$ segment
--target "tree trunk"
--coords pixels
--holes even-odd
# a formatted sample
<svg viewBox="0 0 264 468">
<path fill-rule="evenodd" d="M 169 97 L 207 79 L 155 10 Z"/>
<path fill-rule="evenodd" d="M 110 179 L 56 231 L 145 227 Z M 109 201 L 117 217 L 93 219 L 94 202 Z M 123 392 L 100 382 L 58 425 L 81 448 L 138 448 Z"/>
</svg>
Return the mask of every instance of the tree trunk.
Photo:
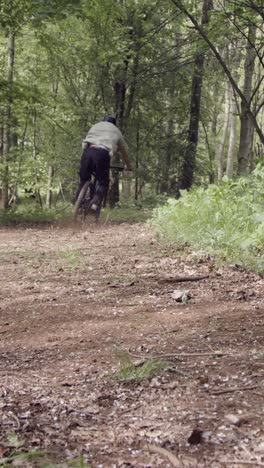
<svg viewBox="0 0 264 468">
<path fill-rule="evenodd" d="M 17 203 L 18 193 L 18 189 L 21 173 L 21 169 L 22 161 L 24 153 L 25 146 L 26 136 L 28 125 L 29 115 L 27 115 L 26 118 L 25 124 L 21 141 L 19 147 L 19 155 L 17 163 L 17 172 L 15 181 L 13 186 L 11 190 L 12 192 L 11 198 L 9 200 L 9 205 L 11 204 L 15 204 Z"/>
<path fill-rule="evenodd" d="M 131 182 L 130 173 L 129 171 L 125 171 L 123 172 L 122 187 L 122 198 L 124 201 L 128 201 L 130 199 L 131 193 Z"/>
<path fill-rule="evenodd" d="M 235 152 L 236 140 L 236 133 L 237 113 L 238 113 L 237 109 L 237 105 L 235 93 L 230 84 L 229 85 L 229 89 L 231 106 L 230 111 L 230 123 L 229 128 L 230 126 L 229 143 L 227 156 L 226 175 L 228 178 L 232 178 L 233 176 L 234 154 Z"/>
<path fill-rule="evenodd" d="M 216 151 L 217 149 L 217 143 L 216 145 L 217 137 L 217 130 L 219 114 L 219 110 L 222 106 L 223 102 L 223 98 L 222 93 L 219 93 L 219 85 L 217 80 L 217 84 L 214 85 L 213 92 L 213 107 L 212 111 L 211 130 L 212 139 L 213 143 L 212 148 L 213 148 L 211 158 L 211 166 L 213 161 L 217 161 Z M 209 179 L 214 179 L 216 178 L 216 174 L 214 172 Z"/>
<path fill-rule="evenodd" d="M 9 155 L 11 147 L 11 140 L 12 118 L 13 96 L 13 81 L 14 69 L 15 47 L 15 34 L 12 32 L 10 32 L 8 40 L 8 54 L 7 77 L 7 86 L 8 92 L 7 101 L 5 109 L 3 135 L 2 159 L 3 165 L 2 187 L 1 202 L 1 206 L 3 210 L 6 210 L 8 206 L 9 186 Z"/>
<path fill-rule="evenodd" d="M 176 179 L 178 179 L 179 174 L 175 174 L 170 177 L 172 166 L 175 159 L 174 124 L 175 100 L 179 92 L 179 91 L 176 85 L 176 72 L 174 72 L 172 77 L 170 81 L 170 87 L 168 93 L 168 113 L 169 117 L 167 123 L 165 144 L 164 159 L 162 167 L 162 177 L 160 191 L 162 193 L 173 193 L 177 197 L 177 184 Z M 182 45 L 179 38 L 180 34 L 180 28 L 175 36 L 174 63 L 174 69 L 176 69 L 179 64 L 178 58 L 180 55 Z"/>
<path fill-rule="evenodd" d="M 121 132 L 123 132 L 124 126 L 125 106 L 127 87 L 126 83 L 128 66 L 128 61 L 125 59 L 123 69 L 120 70 L 121 76 L 120 74 L 120 79 L 116 79 L 114 84 L 115 102 L 115 113 L 117 120 L 118 127 L 120 128 Z M 108 197 L 109 203 L 110 208 L 113 208 L 120 201 L 119 180 L 119 174 L 116 170 L 112 175 L 112 183 L 110 188 Z"/>
<path fill-rule="evenodd" d="M 1 121 L 0 132 L 0 161 L 2 165 L 3 163 L 3 145 L 4 133 L 4 129 L 3 124 Z M 0 188 L 0 203 L 2 200 L 2 191 Z"/>
<path fill-rule="evenodd" d="M 160 190 L 161 193 L 169 193 L 169 177 L 171 166 L 172 144 L 173 129 L 174 127 L 173 117 L 170 117 L 167 125 L 165 149 L 162 174 L 162 178 Z M 171 102 L 173 103 L 173 99 Z M 171 98 L 172 100 L 172 95 Z M 172 116 L 172 111 L 171 114 Z"/>
<path fill-rule="evenodd" d="M 54 166 L 56 158 L 56 126 L 53 122 L 51 136 L 51 145 L 52 149 L 48 168 L 47 183 L 46 201 L 45 205 L 47 209 L 51 208 L 52 200 L 52 187 L 54 175 L 55 171 Z M 59 79 L 55 76 L 51 84 L 51 93 L 53 101 L 53 115 L 56 115 L 57 103 L 57 99 L 59 87 Z"/>
<path fill-rule="evenodd" d="M 139 52 L 140 51 L 136 50 L 136 54 L 134 58 L 132 70 L 132 77 L 130 86 L 130 90 L 127 101 L 127 105 L 125 114 L 125 118 L 126 122 L 129 119 L 131 112 L 133 108 L 135 95 L 137 87 L 138 72 L 139 62 Z"/>
<path fill-rule="evenodd" d="M 200 111 L 200 106 L 202 89 L 205 54 L 204 52 L 197 52 L 195 57 L 193 78 L 192 83 L 190 114 L 190 118 L 187 147 L 185 153 L 181 181 L 180 185 L 182 189 L 188 189 L 192 186 L 194 174 L 195 166 L 196 149 L 197 149 L 199 131 Z M 203 0 L 202 26 L 208 24 L 209 20 L 209 13 L 213 6 L 212 0 Z"/>
<path fill-rule="evenodd" d="M 34 188 L 34 192 L 35 198 L 37 202 L 42 208 L 42 200 L 39 187 L 38 165 L 37 155 L 36 138 L 36 130 L 37 114 L 36 109 L 34 109 L 33 114 L 33 138 L 32 155 L 35 165 L 35 173 Z"/>
<path fill-rule="evenodd" d="M 254 65 L 256 54 L 252 45 L 254 45 L 256 41 L 256 26 L 252 24 L 249 27 L 249 33 L 250 43 L 247 44 L 244 68 L 244 86 L 243 93 L 247 102 L 241 101 L 241 111 L 240 120 L 241 124 L 240 131 L 240 138 L 238 156 L 238 163 L 237 174 L 242 175 L 248 171 L 252 152 L 253 150 L 253 139 L 254 127 L 251 119 L 248 113 L 248 108 L 250 104 L 250 100 L 252 91 L 252 86 L 254 69 Z"/>
<path fill-rule="evenodd" d="M 139 121 L 139 111 L 138 113 L 137 125 L 136 142 L 136 150 L 135 173 L 135 202 L 139 201 L 138 200 L 139 190 L 139 164 L 140 146 L 140 140 Z"/>
<path fill-rule="evenodd" d="M 110 187 L 108 196 L 109 206 L 110 208 L 114 208 L 119 202 L 120 200 L 119 181 L 119 177 L 118 172 L 113 172 L 111 177 L 110 180 Z"/>
<path fill-rule="evenodd" d="M 127 85 L 126 83 L 127 79 L 128 64 L 128 60 L 124 60 L 124 62 L 123 69 L 120 70 L 121 76 L 120 74 L 120 79 L 116 79 L 115 84 L 114 82 L 115 102 L 115 114 L 117 119 L 118 125 L 122 133 L 124 130 L 125 104 L 126 99 Z"/>
<path fill-rule="evenodd" d="M 229 122 L 229 106 L 230 108 L 229 99 L 229 84 L 227 81 L 225 84 L 225 106 L 224 110 L 223 127 L 223 131 L 221 136 L 221 140 L 219 144 L 216 152 L 217 164 L 217 175 L 218 181 L 222 181 L 224 171 L 223 167 L 224 163 L 224 153 L 228 130 Z"/>
<path fill-rule="evenodd" d="M 46 207 L 47 209 L 51 208 L 52 196 L 52 186 L 54 171 L 54 169 L 52 165 L 51 164 L 48 168 L 48 180 L 47 185 L 46 202 Z"/>
</svg>

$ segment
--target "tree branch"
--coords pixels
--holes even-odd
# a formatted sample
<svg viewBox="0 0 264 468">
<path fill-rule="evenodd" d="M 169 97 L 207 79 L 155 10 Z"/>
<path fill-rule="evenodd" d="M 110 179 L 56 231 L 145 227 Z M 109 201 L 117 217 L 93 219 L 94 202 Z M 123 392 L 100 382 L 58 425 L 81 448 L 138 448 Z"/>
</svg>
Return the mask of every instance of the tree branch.
<svg viewBox="0 0 264 468">
<path fill-rule="evenodd" d="M 264 135 L 261 129 L 258 124 L 256 117 L 252 111 L 251 112 L 250 104 L 243 93 L 235 80 L 232 75 L 224 60 L 218 51 L 216 47 L 209 38 L 203 28 L 199 24 L 192 14 L 185 8 L 181 0 L 171 0 L 174 4 L 177 7 L 188 17 L 193 24 L 196 29 L 207 44 L 215 56 L 225 73 L 232 85 L 232 86 L 239 96 L 244 105 L 251 120 L 259 137 L 261 142 L 264 144 Z"/>
</svg>

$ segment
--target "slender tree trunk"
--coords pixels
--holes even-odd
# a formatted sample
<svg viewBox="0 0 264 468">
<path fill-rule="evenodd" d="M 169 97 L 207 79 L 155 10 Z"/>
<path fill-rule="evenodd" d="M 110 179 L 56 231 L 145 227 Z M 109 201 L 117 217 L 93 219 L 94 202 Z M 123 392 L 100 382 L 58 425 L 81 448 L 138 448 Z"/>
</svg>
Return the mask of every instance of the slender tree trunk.
<svg viewBox="0 0 264 468">
<path fill-rule="evenodd" d="M 54 167 L 51 163 L 48 167 L 47 182 L 46 202 L 45 205 L 47 209 L 51 208 L 52 200 L 52 189 L 54 174 Z"/>
<path fill-rule="evenodd" d="M 237 107 L 237 103 L 235 93 L 230 84 L 229 85 L 229 90 L 231 106 L 230 111 L 230 122 L 229 129 L 230 127 L 229 142 L 227 157 L 226 174 L 227 178 L 232 178 L 233 176 L 234 157 L 235 151 L 236 142 L 237 112 L 238 114 Z"/>
<path fill-rule="evenodd" d="M 232 85 L 229 80 L 229 93 L 230 109 L 229 140 L 227 156 L 226 175 L 230 180 L 233 176 L 235 155 L 237 134 L 237 115 L 239 114 L 238 105 L 238 96 L 236 91 Z M 243 45 L 241 39 L 231 44 L 230 50 L 230 65 L 233 70 L 233 76 L 236 82 L 239 81 L 240 71 L 239 71 L 241 59 L 241 50 L 243 50 Z"/>
<path fill-rule="evenodd" d="M 194 70 L 192 84 L 190 118 L 188 137 L 188 141 L 184 159 L 182 176 L 180 185 L 182 189 L 188 189 L 192 186 L 193 182 L 195 166 L 196 151 L 198 143 L 200 112 L 200 104 L 201 100 L 205 54 L 204 52 L 197 52 L 195 57 Z M 209 20 L 209 13 L 213 6 L 212 0 L 203 0 L 202 26 L 208 24 Z"/>
<path fill-rule="evenodd" d="M 125 114 L 125 118 L 126 122 L 129 119 L 131 112 L 133 108 L 135 95 L 137 87 L 138 68 L 139 64 L 139 52 L 140 51 L 136 50 L 136 56 L 135 54 L 132 70 L 132 77 L 130 86 L 130 90 L 127 101 L 127 105 Z"/>
<path fill-rule="evenodd" d="M 135 172 L 135 199 L 136 203 L 138 201 L 139 189 L 139 168 L 140 148 L 140 137 L 139 118 L 139 113 L 138 111 L 137 116 L 138 116 L 137 121 L 136 144 L 136 149 Z"/>
<path fill-rule="evenodd" d="M 45 205 L 47 209 L 51 208 L 52 200 L 52 189 L 54 174 L 55 173 L 54 166 L 54 162 L 56 158 L 56 127 L 54 123 L 52 126 L 51 143 L 52 149 L 52 153 L 50 157 L 50 163 L 48 167 L 47 184 L 46 201 Z M 56 114 L 57 102 L 57 98 L 59 86 L 59 79 L 55 77 L 51 84 L 51 92 L 54 104 L 53 105 L 53 114 L 55 115 Z"/>
<path fill-rule="evenodd" d="M 172 165 L 175 159 L 175 155 L 174 132 L 174 119 L 175 99 L 179 92 L 176 86 L 176 73 L 174 72 L 172 77 L 170 81 L 170 87 L 168 93 L 168 101 L 169 99 L 168 108 L 168 118 L 166 131 L 166 135 L 164 155 L 164 159 L 162 167 L 162 177 L 160 191 L 162 193 L 170 193 L 174 192 L 174 195 L 177 196 L 177 185 L 176 180 L 179 176 L 174 174 L 174 177 L 170 176 L 171 172 Z M 180 51 L 181 46 L 179 40 L 180 31 L 179 29 L 176 35 L 175 33 L 174 64 L 175 69 L 178 64 L 178 58 L 180 55 L 181 49 Z"/>
<path fill-rule="evenodd" d="M 109 207 L 112 208 L 113 208 L 119 203 L 120 199 L 119 181 L 119 177 L 118 172 L 113 172 L 110 181 L 110 187 L 108 197 L 109 203 Z"/>
<path fill-rule="evenodd" d="M 126 97 L 127 87 L 126 82 L 127 78 L 128 62 L 126 59 L 124 62 L 123 68 L 118 72 L 121 73 L 120 78 L 116 80 L 114 84 L 115 106 L 115 113 L 117 120 L 118 125 L 122 133 L 124 130 L 124 123 L 125 111 Z M 110 188 L 108 197 L 109 203 L 110 208 L 113 208 L 120 201 L 119 178 L 119 174 L 117 171 L 112 173 L 112 183 Z"/>
<path fill-rule="evenodd" d="M 250 99 L 252 91 L 252 86 L 254 69 L 254 65 L 256 54 L 254 48 L 253 50 L 252 44 L 255 44 L 256 38 L 256 25 L 249 25 L 249 31 L 250 45 L 248 42 L 246 50 L 246 55 L 244 67 L 244 86 L 243 93 L 247 102 L 241 101 L 241 113 L 240 120 L 241 124 L 240 131 L 240 138 L 238 156 L 238 163 L 237 174 L 242 175 L 248 171 L 251 154 L 253 150 L 253 124 L 248 113 L 248 107 L 250 104 Z"/>
<path fill-rule="evenodd" d="M 47 185 L 46 202 L 46 207 L 48 210 L 51 206 L 52 196 L 52 186 L 54 171 L 54 169 L 52 165 L 51 164 L 48 168 L 48 180 Z"/>
<path fill-rule="evenodd" d="M 124 171 L 123 173 L 122 186 L 122 198 L 127 201 L 128 200 L 130 199 L 131 193 L 131 180 L 127 171 Z"/>
<path fill-rule="evenodd" d="M 21 171 L 21 167 L 23 155 L 24 153 L 26 136 L 28 125 L 29 115 L 27 115 L 23 132 L 22 139 L 19 146 L 19 153 L 17 169 L 17 173 L 13 188 L 12 189 L 12 195 L 10 200 L 9 201 L 9 206 L 11 203 L 15 203 L 17 202 L 18 194 L 18 188 L 20 179 Z"/>
<path fill-rule="evenodd" d="M 126 102 L 127 84 L 127 82 L 128 60 L 124 60 L 123 70 L 119 70 L 121 74 L 120 79 L 117 79 L 114 84 L 115 100 L 115 113 L 119 127 L 122 132 L 124 131 L 124 122 Z"/>
<path fill-rule="evenodd" d="M 164 156 L 162 172 L 162 178 L 160 190 L 161 193 L 168 193 L 169 191 L 170 184 L 169 183 L 169 176 L 171 167 L 172 145 L 172 140 L 174 124 L 173 117 L 171 116 L 169 119 L 167 126 L 166 136 L 166 140 Z M 171 111 L 170 115 L 173 115 Z"/>
<path fill-rule="evenodd" d="M 35 169 L 35 170 L 34 191 L 36 200 L 42 208 L 43 205 L 39 187 L 38 164 L 37 152 L 36 139 L 36 130 L 37 114 L 36 109 L 34 109 L 33 114 L 33 137 L 32 156 L 34 161 Z"/>
<path fill-rule="evenodd" d="M 229 110 L 230 106 L 229 101 L 229 83 L 225 81 L 225 105 L 224 110 L 223 127 L 223 131 L 221 136 L 221 140 L 219 144 L 216 152 L 217 162 L 217 175 L 218 181 L 221 181 L 223 177 L 224 170 L 223 165 L 224 167 L 224 154 L 227 137 L 229 122 Z"/>
<path fill-rule="evenodd" d="M 208 131 L 206 127 L 203 122 L 202 120 L 201 123 L 202 123 L 205 136 L 205 140 L 207 148 L 208 154 L 209 164 L 208 173 L 209 183 L 212 184 L 214 183 L 215 177 L 214 169 L 215 153 L 212 149 L 208 135 Z"/>
<path fill-rule="evenodd" d="M 4 129 L 3 124 L 1 121 L 0 132 L 0 160 L 2 164 L 3 162 L 3 145 L 4 133 Z M 0 198 L 2 201 L 2 192 L 0 189 Z"/>
<path fill-rule="evenodd" d="M 6 210 L 8 206 L 9 186 L 9 155 L 11 147 L 11 138 L 12 118 L 13 96 L 13 80 L 14 70 L 15 48 L 15 34 L 12 32 L 10 32 L 8 40 L 8 54 L 7 77 L 7 85 L 8 93 L 7 102 L 5 110 L 4 120 L 3 135 L 3 142 L 2 159 L 3 165 L 2 188 L 1 205 L 2 209 Z"/>
<path fill-rule="evenodd" d="M 219 93 L 219 87 L 218 82 L 214 85 L 213 92 L 213 107 L 212 112 L 211 131 L 213 144 L 212 147 L 213 148 L 212 155 L 211 157 L 213 162 L 217 161 L 216 151 L 217 149 L 217 143 L 216 145 L 217 137 L 217 131 L 219 114 L 219 110 L 222 106 L 223 100 L 222 93 Z M 216 174 L 214 174 L 213 179 L 215 179 L 216 178 Z"/>
<path fill-rule="evenodd" d="M 123 132 L 130 115 L 133 108 L 135 95 L 137 86 L 137 77 L 139 61 L 139 52 L 140 51 L 136 50 L 136 54 L 134 58 L 132 69 L 132 76 L 129 94 L 127 98 L 127 104 L 125 107 L 125 100 L 123 105 L 122 126 L 122 130 Z M 124 172 L 122 182 L 122 194 L 125 199 L 129 199 L 131 195 L 131 179 L 129 173 Z M 126 93 L 124 93 L 124 101 L 126 97 Z"/>
<path fill-rule="evenodd" d="M 255 127 L 251 126 L 249 133 L 250 149 L 248 156 L 249 154 L 248 168 L 249 166 L 249 173 L 250 173 L 254 170 L 255 166 L 254 162 L 254 128 Z"/>
<path fill-rule="evenodd" d="M 264 160 L 264 146 L 260 141 L 256 141 L 255 144 L 254 152 L 255 158 L 256 161 L 263 160 Z M 264 107 L 263 107 L 259 114 L 259 121 L 262 125 L 263 129 L 264 127 Z"/>
</svg>

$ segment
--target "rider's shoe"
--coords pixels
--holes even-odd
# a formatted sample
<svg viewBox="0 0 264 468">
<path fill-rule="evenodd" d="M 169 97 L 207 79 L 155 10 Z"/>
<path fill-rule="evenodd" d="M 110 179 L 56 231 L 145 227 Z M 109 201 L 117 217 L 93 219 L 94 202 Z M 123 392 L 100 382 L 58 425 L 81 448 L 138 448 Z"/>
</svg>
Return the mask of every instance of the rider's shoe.
<svg viewBox="0 0 264 468">
<path fill-rule="evenodd" d="M 97 206 L 94 202 L 90 207 L 91 210 L 95 212 L 98 211 L 98 204 Z"/>
</svg>

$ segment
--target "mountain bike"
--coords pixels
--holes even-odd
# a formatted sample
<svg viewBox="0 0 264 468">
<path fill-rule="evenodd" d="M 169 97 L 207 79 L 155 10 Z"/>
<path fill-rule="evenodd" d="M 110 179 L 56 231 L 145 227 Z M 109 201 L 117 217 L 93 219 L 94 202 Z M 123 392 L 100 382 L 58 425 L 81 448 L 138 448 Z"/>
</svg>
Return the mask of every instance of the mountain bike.
<svg viewBox="0 0 264 468">
<path fill-rule="evenodd" d="M 86 181 L 80 192 L 75 203 L 73 212 L 74 220 L 76 221 L 80 220 L 80 221 L 84 222 L 88 216 L 93 218 L 96 223 L 99 219 L 102 206 L 104 207 L 106 203 L 106 197 L 96 211 L 91 211 L 91 201 L 94 195 L 95 191 L 96 183 L 96 179 L 94 175 L 93 175 L 90 181 Z M 111 166 L 110 169 L 111 172 L 121 172 L 125 169 L 121 166 Z M 110 178 L 110 184 L 111 182 L 111 176 Z"/>
</svg>

